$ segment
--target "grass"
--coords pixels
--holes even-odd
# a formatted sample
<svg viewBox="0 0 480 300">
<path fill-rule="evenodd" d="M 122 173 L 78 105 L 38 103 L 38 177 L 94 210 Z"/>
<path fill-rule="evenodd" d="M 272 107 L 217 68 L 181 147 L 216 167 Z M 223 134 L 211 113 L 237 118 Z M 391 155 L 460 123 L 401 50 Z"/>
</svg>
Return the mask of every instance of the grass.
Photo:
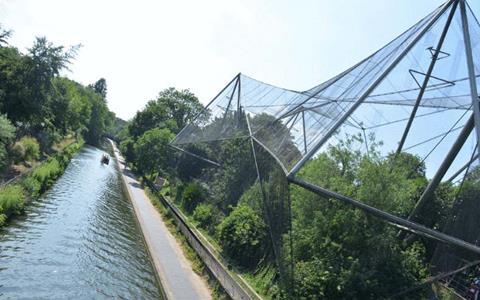
<svg viewBox="0 0 480 300">
<path fill-rule="evenodd" d="M 25 193 L 23 189 L 20 185 L 8 185 L 0 188 L 0 226 L 3 225 L 10 216 L 19 214 L 23 212 L 24 207 L 26 198 Z"/>
</svg>

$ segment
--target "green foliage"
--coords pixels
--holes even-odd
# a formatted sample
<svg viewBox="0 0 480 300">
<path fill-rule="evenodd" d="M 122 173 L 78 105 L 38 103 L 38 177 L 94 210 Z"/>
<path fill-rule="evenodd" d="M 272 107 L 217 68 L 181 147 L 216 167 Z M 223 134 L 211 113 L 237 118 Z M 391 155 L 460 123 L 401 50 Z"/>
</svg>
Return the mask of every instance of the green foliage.
<svg viewBox="0 0 480 300">
<path fill-rule="evenodd" d="M 195 95 L 188 90 L 183 90 L 179 91 L 174 88 L 169 88 L 160 92 L 157 99 L 148 102 L 145 108 L 136 114 L 129 126 L 129 134 L 135 139 L 144 134 L 145 132 L 154 128 L 169 128 L 173 133 L 177 133 L 181 129 L 196 115 L 203 109 L 203 107 Z"/>
<path fill-rule="evenodd" d="M 198 204 L 203 201 L 203 197 L 204 198 L 202 189 L 198 184 L 192 183 L 188 183 L 182 193 L 182 205 L 185 210 L 189 213 L 192 213 Z"/>
<path fill-rule="evenodd" d="M 2 109 L 8 116 L 14 122 L 20 121 L 26 124 L 32 123 L 39 124 L 46 119 L 50 117 L 53 112 L 50 109 L 49 103 L 53 92 L 53 87 L 51 83 L 52 78 L 58 76 L 60 71 L 66 68 L 71 61 L 75 56 L 77 47 L 65 50 L 63 46 L 56 46 L 49 42 L 43 37 L 37 38 L 27 55 L 21 54 L 16 48 L 10 47 L 0 48 L 0 89 L 4 93 Z"/>
<path fill-rule="evenodd" d="M 210 234 L 214 234 L 215 227 L 218 223 L 218 215 L 219 213 L 217 212 L 212 204 L 202 203 L 198 205 L 194 208 L 193 215 L 193 219 L 198 222 L 199 226 L 202 228 L 206 229 Z"/>
<path fill-rule="evenodd" d="M 155 128 L 144 133 L 136 142 L 134 146 L 134 151 L 136 159 L 136 168 L 143 174 L 148 175 L 152 175 L 159 172 L 166 171 L 168 164 L 167 154 L 168 148 L 168 144 L 174 137 L 173 133 L 168 128 L 161 129 Z"/>
<path fill-rule="evenodd" d="M 236 206 L 241 196 L 256 180 L 256 173 L 255 164 L 253 160 L 251 145 L 248 139 L 239 139 L 224 141 L 217 149 L 211 149 L 212 153 L 222 162 L 222 167 L 219 171 L 215 173 L 215 177 L 212 186 L 212 195 L 215 197 L 214 202 L 218 204 L 218 208 L 225 213 L 228 212 L 230 206 Z"/>
<path fill-rule="evenodd" d="M 106 131 L 113 118 L 112 113 L 108 111 L 105 98 L 106 92 L 106 83 L 103 78 L 94 85 L 94 89 L 88 88 L 68 79 L 59 77 L 60 72 L 66 69 L 75 57 L 80 46 L 76 46 L 66 49 L 62 46 L 56 46 L 43 37 L 38 37 L 25 55 L 13 47 L 0 47 L 0 113 L 4 113 L 16 124 L 21 128 L 21 135 L 30 135 L 35 137 L 40 144 L 42 151 L 48 151 L 53 142 L 58 140 L 59 135 L 65 135 L 69 132 L 84 132 L 88 142 L 96 144 Z"/>
<path fill-rule="evenodd" d="M 10 143 L 11 142 L 15 135 L 15 128 L 5 115 L 0 115 L 0 143 L 4 145 L 4 146 Z"/>
<path fill-rule="evenodd" d="M 104 99 L 106 99 L 107 93 L 107 84 L 105 79 L 103 78 L 101 78 L 92 85 L 87 86 L 92 89 Z"/>
<path fill-rule="evenodd" d="M 135 160 L 135 147 L 134 149 L 135 144 L 134 140 L 132 138 L 128 137 L 121 141 L 120 146 L 120 150 L 123 154 L 124 155 L 126 160 L 130 162 L 136 161 Z"/>
<path fill-rule="evenodd" d="M 126 124 L 122 121 L 116 121 L 113 128 L 110 130 L 110 134 L 115 137 L 120 139 L 120 149 L 124 154 L 127 161 L 133 163 L 136 170 L 146 176 L 171 175 L 175 172 L 180 171 L 183 179 L 187 178 L 190 171 L 189 165 L 185 165 L 182 169 L 174 170 L 170 167 L 175 158 L 169 154 L 168 144 L 174 137 L 176 133 L 199 113 L 204 108 L 195 95 L 188 90 L 177 90 L 174 88 L 169 88 L 160 92 L 157 99 L 148 102 L 145 108 L 137 113 L 131 121 Z M 199 164 L 194 166 L 193 172 L 197 172 L 202 166 Z M 180 197 L 181 193 L 176 196 Z"/>
<path fill-rule="evenodd" d="M 295 269 L 296 294 L 298 298 L 309 299 L 314 295 L 322 295 L 330 299 L 358 298 L 365 299 L 375 299 L 388 297 L 392 291 L 399 291 L 414 284 L 428 275 L 425 266 L 425 245 L 415 244 L 404 250 L 397 237 L 397 230 L 385 223 L 373 218 L 334 199 L 326 199 L 297 187 L 291 187 L 293 221 L 293 243 L 296 262 Z M 383 159 L 375 151 L 371 151 L 368 157 L 353 151 L 355 140 L 346 140 L 322 154 L 307 164 L 298 175 L 324 187 L 344 194 L 374 206 L 397 214 L 406 216 L 413 206 L 416 198 L 427 182 L 421 167 L 416 169 L 401 164 L 407 162 L 411 166 L 422 165 L 417 157 L 405 155 L 396 168 L 392 168 L 392 157 Z"/>
<path fill-rule="evenodd" d="M 53 123 L 56 129 L 63 133 L 70 131 L 81 133 L 85 132 L 90 121 L 92 110 L 92 105 L 89 98 L 90 94 L 86 93 L 84 87 L 77 83 L 64 77 L 55 77 L 52 82 L 55 88 L 56 94 L 51 104 L 53 111 L 61 111 L 61 114 L 55 114 L 53 117 Z"/>
<path fill-rule="evenodd" d="M 108 131 L 108 134 L 110 137 L 118 142 L 123 139 L 127 138 L 128 134 L 128 122 L 121 119 L 117 117 L 114 118 L 112 125 Z"/>
<path fill-rule="evenodd" d="M 19 163 L 23 161 L 24 161 L 25 153 L 25 149 L 23 144 L 19 142 L 17 142 L 11 147 L 10 152 L 10 156 L 13 160 L 14 163 Z"/>
<path fill-rule="evenodd" d="M 8 185 L 0 188 L 0 215 L 4 215 L 7 217 L 14 214 L 20 214 L 23 210 L 25 203 L 25 193 L 21 186 L 17 185 Z M 2 217 L 3 220 L 6 217 Z"/>
<path fill-rule="evenodd" d="M 1 213 L 0 214 L 0 227 L 1 227 L 6 223 L 7 217 L 5 214 Z"/>
<path fill-rule="evenodd" d="M 88 124 L 86 125 L 87 129 L 84 135 L 86 142 L 93 145 L 98 145 L 103 136 L 107 131 L 113 122 L 114 118 L 114 114 L 109 111 L 104 98 L 93 90 L 89 88 L 82 90 L 87 95 L 90 102 L 91 108 L 91 115 Z"/>
<path fill-rule="evenodd" d="M 62 153 L 50 158 L 32 171 L 29 175 L 22 179 L 21 179 L 19 184 L 9 184 L 0 188 L 0 227 L 4 224 L 9 216 L 22 213 L 27 198 L 31 199 L 35 199 L 42 193 L 47 190 L 62 173 L 68 164 L 71 158 L 82 145 L 82 143 L 75 143 L 66 147 Z"/>
<path fill-rule="evenodd" d="M 44 163 L 36 168 L 29 176 L 30 176 L 40 183 L 40 193 L 42 193 L 52 186 L 58 176 L 60 176 L 63 170 L 58 160 L 54 159 L 49 159 Z"/>
<path fill-rule="evenodd" d="M 51 155 L 54 143 L 58 142 L 66 136 L 73 133 L 77 136 L 82 133 L 90 144 L 98 144 L 112 122 L 114 116 L 108 109 L 105 98 L 106 92 L 106 81 L 102 78 L 91 89 L 69 79 L 60 77 L 61 70 L 66 70 L 75 57 L 79 46 L 75 46 L 67 49 L 62 46 L 56 46 L 43 37 L 36 38 L 31 48 L 24 53 L 6 43 L 6 39 L 10 36 L 11 31 L 0 29 L 0 171 L 4 170 L 9 164 L 12 158 L 16 161 L 37 159 L 39 151 Z M 16 130 L 17 136 L 30 136 L 36 139 L 39 145 L 40 150 L 32 140 L 26 140 L 17 144 L 10 148 Z"/>
<path fill-rule="evenodd" d="M 34 177 L 30 176 L 27 176 L 21 183 L 27 194 L 31 196 L 32 198 L 36 198 L 40 195 L 42 187 L 41 183 Z"/>
<path fill-rule="evenodd" d="M 230 258 L 241 266 L 248 267 L 255 266 L 263 255 L 264 251 L 265 240 L 267 232 L 266 226 L 262 219 L 248 206 L 244 205 L 239 205 L 217 226 L 218 238 L 223 250 Z"/>
<path fill-rule="evenodd" d="M 8 146 L 12 141 L 15 135 L 15 128 L 11 123 L 5 116 L 0 114 L 0 171 L 4 170 L 8 165 L 9 163 L 7 148 Z"/>
<path fill-rule="evenodd" d="M 75 143 L 68 146 L 60 153 L 50 158 L 34 169 L 21 183 L 26 192 L 33 198 L 37 198 L 41 194 L 50 188 L 58 177 L 62 174 L 64 170 L 73 156 L 81 147 L 83 143 Z"/>
<path fill-rule="evenodd" d="M 19 143 L 23 146 L 24 151 L 24 155 L 23 159 L 27 161 L 33 161 L 38 159 L 40 155 L 40 149 L 39 144 L 35 138 L 26 136 L 21 138 L 18 142 Z"/>
</svg>

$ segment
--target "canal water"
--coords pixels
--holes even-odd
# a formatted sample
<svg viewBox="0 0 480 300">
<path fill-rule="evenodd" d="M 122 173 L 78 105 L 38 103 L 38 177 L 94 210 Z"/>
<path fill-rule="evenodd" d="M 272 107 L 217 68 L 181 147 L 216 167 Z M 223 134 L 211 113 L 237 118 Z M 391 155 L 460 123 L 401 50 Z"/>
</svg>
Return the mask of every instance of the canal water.
<svg viewBox="0 0 480 300">
<path fill-rule="evenodd" d="M 64 174 L 48 192 L 28 206 L 25 214 L 0 230 L 0 299 L 15 299 L 95 299 L 104 298 L 127 299 L 161 299 L 161 291 L 141 233 L 138 228 L 131 203 L 124 194 L 118 172 L 113 162 L 108 165 L 101 165 L 100 159 L 103 152 L 97 148 L 85 146 L 71 161 Z"/>
</svg>

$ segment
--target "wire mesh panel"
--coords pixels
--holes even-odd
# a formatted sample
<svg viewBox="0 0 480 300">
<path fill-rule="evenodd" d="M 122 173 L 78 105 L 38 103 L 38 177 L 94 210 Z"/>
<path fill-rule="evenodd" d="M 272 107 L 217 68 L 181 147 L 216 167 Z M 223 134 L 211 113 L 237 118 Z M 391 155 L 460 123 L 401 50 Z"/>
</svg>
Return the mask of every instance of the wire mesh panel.
<svg viewBox="0 0 480 300">
<path fill-rule="evenodd" d="M 256 260 L 259 273 L 268 274 L 280 289 L 275 295 L 295 298 L 308 297 L 302 293 L 368 298 L 388 297 L 407 298 L 426 298 L 443 293 L 466 294 L 448 281 L 467 269 L 473 270 L 480 253 L 478 227 L 479 163 L 478 138 L 480 120 L 478 112 L 480 73 L 480 25 L 467 4 L 461 0 L 453 0 L 445 3 L 384 47 L 356 65 L 335 77 L 306 91 L 294 91 L 273 86 L 239 74 L 219 93 L 197 118 L 177 135 L 171 145 L 202 163 L 185 158 L 178 160 L 186 181 L 198 182 L 205 190 L 210 202 L 226 219 L 242 205 L 248 206 L 261 220 L 258 227 L 266 230 L 261 238 L 263 257 Z M 301 185 L 306 191 L 288 184 Z"/>
</svg>

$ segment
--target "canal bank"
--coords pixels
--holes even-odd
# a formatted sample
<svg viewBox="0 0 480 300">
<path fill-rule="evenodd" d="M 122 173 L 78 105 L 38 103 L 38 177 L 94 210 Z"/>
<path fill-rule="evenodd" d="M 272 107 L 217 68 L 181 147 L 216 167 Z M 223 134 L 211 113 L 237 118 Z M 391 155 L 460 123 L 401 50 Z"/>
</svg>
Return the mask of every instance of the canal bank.
<svg viewBox="0 0 480 300">
<path fill-rule="evenodd" d="M 137 218 L 155 267 L 159 277 L 165 294 L 168 299 L 211 299 L 211 294 L 206 283 L 199 275 L 194 272 L 190 263 L 184 255 L 180 245 L 168 230 L 160 215 L 150 201 L 141 185 L 126 165 L 124 160 L 115 144 L 111 141 L 118 167 L 122 175 L 123 183 L 133 205 Z"/>
</svg>

